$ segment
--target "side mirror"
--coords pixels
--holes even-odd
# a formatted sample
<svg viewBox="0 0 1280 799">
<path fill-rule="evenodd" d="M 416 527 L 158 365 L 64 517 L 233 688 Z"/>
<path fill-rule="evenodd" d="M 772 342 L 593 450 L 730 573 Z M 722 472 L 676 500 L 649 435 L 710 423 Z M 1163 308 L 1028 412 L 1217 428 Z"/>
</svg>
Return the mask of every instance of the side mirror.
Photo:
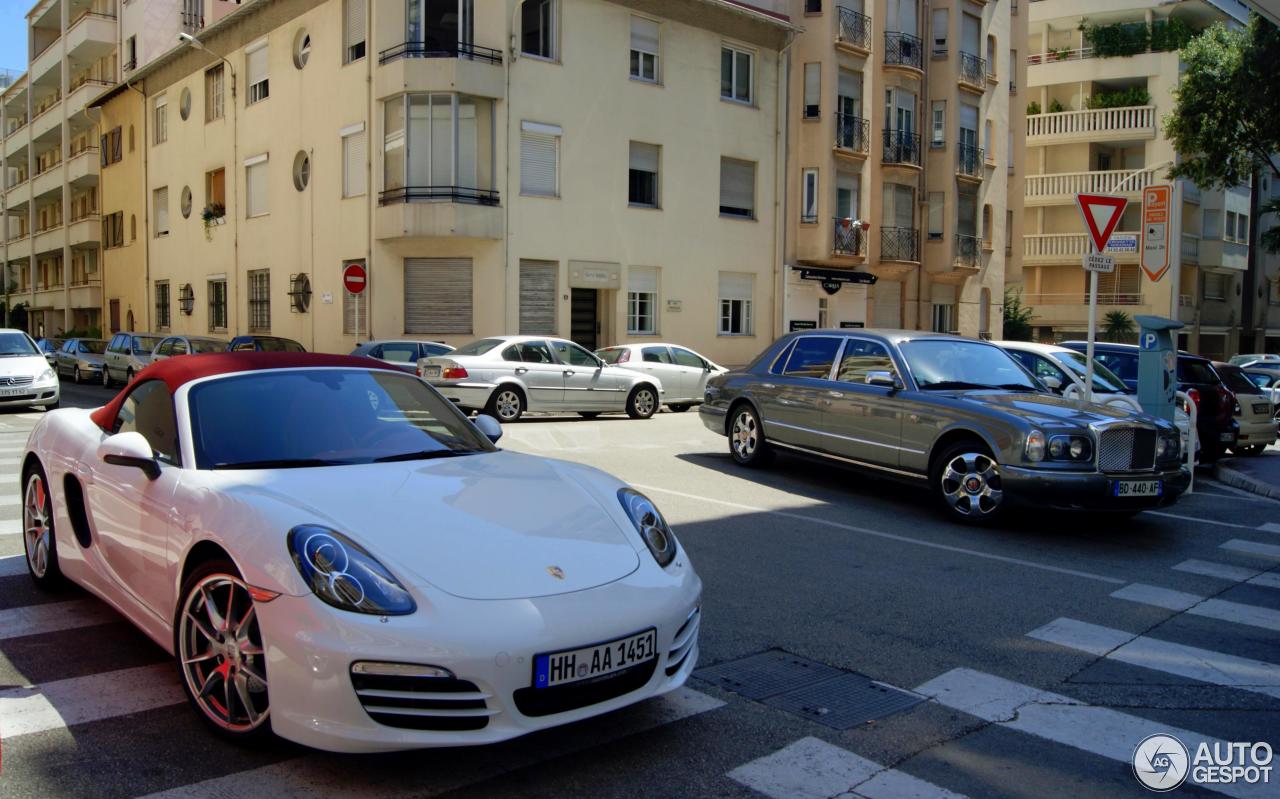
<svg viewBox="0 0 1280 799">
<path fill-rule="evenodd" d="M 1054 376 L 1042 377 L 1042 381 L 1048 388 L 1056 392 L 1060 392 L 1063 386 L 1062 380 Z"/>
<path fill-rule="evenodd" d="M 142 434 L 133 431 L 112 435 L 103 440 L 96 451 L 99 459 L 110 464 L 140 468 L 151 481 L 160 477 L 160 466 L 150 445 Z"/>
<path fill-rule="evenodd" d="M 486 414 L 480 414 L 475 418 L 474 423 L 477 429 L 487 438 L 492 442 L 496 444 L 503 434 L 502 427 L 498 420 L 493 417 Z"/>
<path fill-rule="evenodd" d="M 894 374 L 888 371 L 869 371 L 865 378 L 865 383 L 869 385 L 873 385 L 885 387 L 892 389 L 899 389 L 901 385 Z"/>
</svg>

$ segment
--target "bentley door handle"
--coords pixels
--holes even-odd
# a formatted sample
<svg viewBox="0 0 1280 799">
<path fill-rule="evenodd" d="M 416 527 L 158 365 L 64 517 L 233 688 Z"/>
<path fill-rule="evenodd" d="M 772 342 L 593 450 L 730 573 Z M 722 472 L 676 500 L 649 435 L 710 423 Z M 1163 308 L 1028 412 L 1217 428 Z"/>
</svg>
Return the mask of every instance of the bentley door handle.
<svg viewBox="0 0 1280 799">
<path fill-rule="evenodd" d="M 762 388 L 768 389 L 772 389 L 776 388 L 775 384 L 768 383 L 764 383 L 763 385 L 762 383 Z"/>
<path fill-rule="evenodd" d="M 827 394 L 829 398 L 836 399 L 844 399 L 844 394 L 840 392 L 836 391 L 828 391 Z"/>
</svg>

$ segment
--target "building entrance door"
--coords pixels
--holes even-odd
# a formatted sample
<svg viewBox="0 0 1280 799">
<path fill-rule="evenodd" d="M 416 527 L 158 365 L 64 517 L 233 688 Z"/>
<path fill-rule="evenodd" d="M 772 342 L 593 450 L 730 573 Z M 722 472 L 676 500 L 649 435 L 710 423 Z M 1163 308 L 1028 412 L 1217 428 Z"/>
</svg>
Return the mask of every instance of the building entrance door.
<svg viewBox="0 0 1280 799">
<path fill-rule="evenodd" d="M 598 307 L 598 289 L 572 288 L 571 293 L 571 325 L 570 334 L 571 340 L 589 350 L 594 351 L 597 347 L 597 341 L 599 330 Z"/>
</svg>

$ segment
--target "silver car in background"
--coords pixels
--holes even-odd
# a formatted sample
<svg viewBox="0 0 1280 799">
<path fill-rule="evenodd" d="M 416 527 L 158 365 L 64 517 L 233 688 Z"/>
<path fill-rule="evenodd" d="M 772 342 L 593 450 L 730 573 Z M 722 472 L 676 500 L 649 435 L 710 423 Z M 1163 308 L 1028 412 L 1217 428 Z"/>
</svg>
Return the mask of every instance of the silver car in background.
<svg viewBox="0 0 1280 799">
<path fill-rule="evenodd" d="M 537 336 L 502 336 L 476 340 L 446 355 L 420 359 L 417 374 L 464 410 L 481 410 L 505 422 L 516 421 L 525 411 L 572 411 L 589 418 L 604 412 L 625 412 L 633 418 L 646 419 L 654 415 L 662 401 L 662 384 L 657 378 L 606 364 L 592 352 L 568 340 Z"/>
<path fill-rule="evenodd" d="M 102 385 L 109 388 L 115 382 L 130 382 L 135 374 L 150 364 L 152 353 L 165 336 L 153 333 L 120 332 L 113 335 L 106 349 L 102 374 Z"/>
<path fill-rule="evenodd" d="M 652 376 L 659 380 L 664 389 L 663 401 L 672 411 L 683 412 L 702 402 L 708 377 L 728 371 L 692 350 L 674 344 L 658 343 L 634 343 L 601 348 L 595 354 L 609 364 Z"/>
<path fill-rule="evenodd" d="M 175 335 L 164 338 L 152 351 L 152 361 L 162 360 L 166 358 L 192 354 L 206 354 L 226 351 L 228 343 L 226 340 L 210 337 Z"/>
<path fill-rule="evenodd" d="M 59 376 L 68 375 L 78 384 L 85 381 L 100 381 L 105 358 L 106 340 L 83 338 L 69 338 L 55 353 L 55 370 Z"/>
</svg>

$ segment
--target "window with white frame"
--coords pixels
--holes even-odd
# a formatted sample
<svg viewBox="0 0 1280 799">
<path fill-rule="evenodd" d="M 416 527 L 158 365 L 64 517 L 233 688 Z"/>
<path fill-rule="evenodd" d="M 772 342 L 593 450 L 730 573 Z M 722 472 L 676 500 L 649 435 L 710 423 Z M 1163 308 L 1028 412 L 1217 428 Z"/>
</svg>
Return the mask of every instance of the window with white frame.
<svg viewBox="0 0 1280 799">
<path fill-rule="evenodd" d="M 752 311 L 754 275 L 748 273 L 720 272 L 719 277 L 719 316 L 718 331 L 719 335 L 751 335 L 753 331 L 753 316 Z"/>
<path fill-rule="evenodd" d="M 1237 225 L 1237 213 L 1232 211 L 1226 211 L 1226 225 L 1223 239 L 1229 241 L 1236 241 Z"/>
<path fill-rule="evenodd" d="M 249 332 L 268 332 L 271 326 L 270 317 L 270 272 L 266 269 L 251 270 L 247 273 L 248 283 Z"/>
<path fill-rule="evenodd" d="M 1237 215 L 1237 242 L 1244 244 L 1248 244 L 1249 240 L 1249 214 L 1242 212 Z"/>
<path fill-rule="evenodd" d="M 630 76 L 635 79 L 655 83 L 659 81 L 659 60 L 660 28 L 658 22 L 644 17 L 632 16 L 630 30 Z"/>
<path fill-rule="evenodd" d="M 343 40 L 344 48 L 344 63 L 350 63 L 361 59 L 365 56 L 366 42 L 366 0 L 345 0 Z"/>
<path fill-rule="evenodd" d="M 723 216 L 729 216 L 750 219 L 754 217 L 755 163 L 726 157 L 721 157 L 720 195 L 719 213 Z"/>
<path fill-rule="evenodd" d="M 804 68 L 804 82 L 803 115 L 806 119 L 820 117 L 821 80 L 821 63 L 805 63 Z"/>
<path fill-rule="evenodd" d="M 815 224 L 818 220 L 818 170 L 814 168 L 805 168 L 802 173 L 802 203 L 801 224 Z"/>
<path fill-rule="evenodd" d="M 220 63 L 205 71 L 205 121 L 209 122 L 222 119 L 224 115 L 224 65 Z"/>
<path fill-rule="evenodd" d="M 269 97 L 268 50 L 268 46 L 265 39 L 246 48 L 246 77 L 247 93 L 246 106 L 251 105 Z"/>
<path fill-rule="evenodd" d="M 649 267 L 630 267 L 628 271 L 627 315 L 627 330 L 630 335 L 652 335 L 657 333 L 658 269 Z"/>
<path fill-rule="evenodd" d="M 946 104 L 944 100 L 933 101 L 932 108 L 931 146 L 936 148 L 945 146 L 945 108 Z"/>
<path fill-rule="evenodd" d="M 168 194 L 167 186 L 158 188 L 153 191 L 153 213 L 155 232 L 155 237 L 167 236 L 170 230 L 169 225 Z"/>
<path fill-rule="evenodd" d="M 521 126 L 520 158 L 521 194 L 553 197 L 558 196 L 558 163 L 562 130 L 557 126 L 527 121 L 522 121 Z"/>
<path fill-rule="evenodd" d="M 167 95 L 161 95 L 155 100 L 153 116 L 153 142 L 158 145 L 167 141 Z"/>
<path fill-rule="evenodd" d="M 245 170 L 246 200 L 246 217 L 254 217 L 266 214 L 269 210 L 268 197 L 268 154 L 261 154 L 248 159 L 244 162 Z"/>
<path fill-rule="evenodd" d="M 367 194 L 367 139 L 365 124 L 361 122 L 341 130 L 343 161 L 343 197 L 352 197 Z"/>
<path fill-rule="evenodd" d="M 557 0 L 525 0 L 520 6 L 520 30 L 521 52 L 525 55 L 551 60 L 556 58 L 556 36 L 558 5 Z"/>
<path fill-rule="evenodd" d="M 721 98 L 749 104 L 753 102 L 754 94 L 754 53 L 727 45 L 723 45 L 721 52 Z"/>
<path fill-rule="evenodd" d="M 659 207 L 659 172 L 660 150 L 658 145 L 632 141 L 630 144 L 628 190 L 628 201 L 630 205 L 653 208 Z"/>
</svg>

